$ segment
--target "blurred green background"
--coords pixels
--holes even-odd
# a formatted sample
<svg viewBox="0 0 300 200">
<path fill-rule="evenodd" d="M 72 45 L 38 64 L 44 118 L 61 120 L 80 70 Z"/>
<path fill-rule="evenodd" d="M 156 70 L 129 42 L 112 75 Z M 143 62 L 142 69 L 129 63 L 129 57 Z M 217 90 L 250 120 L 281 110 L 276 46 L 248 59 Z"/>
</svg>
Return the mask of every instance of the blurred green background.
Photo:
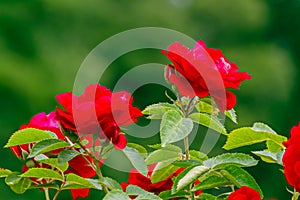
<svg viewBox="0 0 300 200">
<path fill-rule="evenodd" d="M 300 122 L 300 108 L 298 104 L 300 96 L 299 78 L 300 68 L 300 0 L 152 0 L 145 1 L 135 0 L 127 1 L 123 0 L 101 1 L 91 0 L 81 1 L 33 0 L 29 1 L 17 0 L 0 0 L 0 122 L 0 146 L 4 145 L 12 132 L 16 131 L 21 124 L 27 123 L 34 114 L 44 111 L 49 112 L 56 107 L 55 95 L 72 89 L 74 79 L 81 63 L 90 51 L 102 41 L 115 34 L 133 28 L 148 26 L 169 28 L 183 33 L 195 39 L 203 39 L 209 47 L 220 48 L 229 60 L 237 63 L 241 71 L 246 71 L 252 74 L 252 80 L 243 83 L 241 90 L 235 92 L 238 98 L 238 103 L 236 107 L 239 119 L 239 126 L 228 123 L 228 127 L 232 128 L 246 125 L 250 126 L 256 121 L 261 121 L 267 123 L 279 133 L 288 136 L 290 128 Z M 261 186 L 267 199 L 273 197 L 282 200 L 291 199 L 286 189 L 286 182 L 278 167 L 273 165 L 260 163 L 258 167 L 249 169 Z M 125 69 L 148 62 L 167 63 L 167 59 L 158 51 L 144 50 L 118 59 L 113 65 Z M 28 191 L 23 195 L 16 195 L 0 180 L 0 199 L 11 200 L 43 199 L 43 193 L 39 191 Z M 7 149 L 0 149 L 0 167 L 20 170 L 22 163 Z M 122 70 L 111 70 L 109 76 L 102 84 L 111 87 L 121 74 Z M 126 180 L 126 175 L 106 169 L 104 174 Z M 139 103 L 139 98 L 146 94 L 142 92 L 136 92 L 136 104 L 142 108 L 150 102 Z M 99 192 L 93 191 L 88 199 L 99 199 Z M 71 199 L 70 193 L 64 192 L 59 199 Z M 153 101 L 164 100 L 163 91 Z M 220 152 L 223 138 L 215 153 Z M 153 87 L 147 90 L 152 91 L 159 88 Z M 258 145 L 248 149 L 262 148 Z M 132 142 L 135 138 L 129 138 Z"/>
</svg>

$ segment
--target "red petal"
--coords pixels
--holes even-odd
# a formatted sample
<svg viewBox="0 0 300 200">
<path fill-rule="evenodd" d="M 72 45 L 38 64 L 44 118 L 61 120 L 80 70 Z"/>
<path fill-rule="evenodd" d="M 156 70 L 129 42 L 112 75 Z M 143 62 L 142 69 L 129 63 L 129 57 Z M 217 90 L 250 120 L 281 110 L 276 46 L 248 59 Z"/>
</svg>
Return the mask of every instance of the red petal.
<svg viewBox="0 0 300 200">
<path fill-rule="evenodd" d="M 79 197 L 80 197 L 84 198 L 88 196 L 90 189 L 86 188 L 88 189 L 70 189 L 70 190 L 73 200 L 75 200 Z"/>
<path fill-rule="evenodd" d="M 116 140 L 114 141 L 113 142 L 114 145 L 117 150 L 121 150 L 125 148 L 127 144 L 127 140 L 124 134 L 119 134 Z"/>
</svg>

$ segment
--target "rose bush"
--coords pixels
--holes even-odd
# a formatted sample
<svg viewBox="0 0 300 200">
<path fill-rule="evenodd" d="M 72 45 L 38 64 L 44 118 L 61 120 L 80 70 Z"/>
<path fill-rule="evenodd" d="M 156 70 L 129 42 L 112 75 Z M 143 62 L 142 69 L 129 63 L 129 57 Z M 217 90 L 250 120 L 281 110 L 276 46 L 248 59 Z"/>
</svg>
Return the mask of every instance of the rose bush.
<svg viewBox="0 0 300 200">
<path fill-rule="evenodd" d="M 153 104 L 148 106 L 142 111 L 133 105 L 133 96 L 126 91 L 112 92 L 107 88 L 98 84 L 89 84 L 81 95 L 75 95 L 71 92 L 59 94 L 56 98 L 59 104 L 55 111 L 48 114 L 40 113 L 36 115 L 11 136 L 5 147 L 10 148 L 15 156 L 24 161 L 24 165 L 21 172 L 0 168 L 0 177 L 5 179 L 5 183 L 16 193 L 22 194 L 29 189 L 39 189 L 45 193 L 46 200 L 56 200 L 63 190 L 70 190 L 73 199 L 84 198 L 88 196 L 90 189 L 99 190 L 105 200 L 148 199 L 152 200 L 171 199 L 194 199 L 217 200 L 221 199 L 236 200 L 258 200 L 264 198 L 263 192 L 253 176 L 247 171 L 247 167 L 255 167 L 258 162 L 252 154 L 260 157 L 262 161 L 282 166 L 288 182 L 295 190 L 291 191 L 293 200 L 298 199 L 300 187 L 300 161 L 299 157 L 300 133 L 300 124 L 292 128 L 290 140 L 276 132 L 272 128 L 265 124 L 257 122 L 250 127 L 241 127 L 228 132 L 224 126 L 224 119 L 238 123 L 234 108 L 237 99 L 231 89 L 238 89 L 244 80 L 250 80 L 251 76 L 245 72 L 239 72 L 237 66 L 224 57 L 221 51 L 207 48 L 203 41 L 198 41 L 191 50 L 178 42 L 172 44 L 162 53 L 169 58 L 172 63 L 165 66 L 166 80 L 171 83 L 176 100 L 167 95 L 170 101 Z M 149 144 L 150 151 L 138 144 L 128 143 L 126 137 L 126 131 L 123 127 L 136 123 L 138 118 L 143 116 L 151 120 L 160 120 L 159 134 L 160 144 Z M 190 149 L 189 136 L 197 125 L 203 126 L 226 137 L 226 142 L 222 148 L 229 151 L 213 157 L 194 149 Z M 134 168 L 130 171 L 128 181 L 122 183 L 102 173 L 102 167 L 116 151 L 125 156 Z M 248 154 L 232 151 L 237 148 L 263 142 L 266 148 L 259 151 L 252 151 Z M 184 143 L 182 147 L 174 144 Z M 48 192 L 53 189 L 53 193 Z"/>
</svg>

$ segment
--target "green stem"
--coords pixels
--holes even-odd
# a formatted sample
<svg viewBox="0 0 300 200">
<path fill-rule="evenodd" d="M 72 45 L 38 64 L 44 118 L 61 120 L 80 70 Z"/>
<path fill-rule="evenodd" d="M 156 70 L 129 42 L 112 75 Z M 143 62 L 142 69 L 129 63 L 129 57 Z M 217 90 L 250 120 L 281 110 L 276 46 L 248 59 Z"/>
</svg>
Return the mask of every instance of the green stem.
<svg viewBox="0 0 300 200">
<path fill-rule="evenodd" d="M 94 156 L 96 155 L 93 155 L 79 142 L 80 147 L 86 152 L 88 156 L 92 157 L 94 161 L 94 164 L 97 166 L 91 165 L 95 167 L 95 170 L 97 175 L 99 179 L 103 178 L 103 177 L 99 164 L 99 160 Z M 108 188 L 104 185 L 102 185 L 103 189 L 107 195 L 108 191 L 109 192 Z M 102 146 L 100 152 L 102 152 L 102 148 L 103 148 Z M 83 157 L 85 158 L 84 155 Z M 89 162 L 87 159 L 86 160 Z"/>
<path fill-rule="evenodd" d="M 53 196 L 53 200 L 56 200 L 60 193 L 61 193 L 63 186 L 64 188 L 64 182 L 56 193 L 54 197 Z"/>
<path fill-rule="evenodd" d="M 188 136 L 184 138 L 184 146 L 185 150 L 186 160 L 189 160 L 190 159 L 189 146 Z"/>
<path fill-rule="evenodd" d="M 292 198 L 292 200 L 298 200 L 298 199 L 300 195 L 300 193 L 299 193 L 295 191 L 294 192 Z"/>
<path fill-rule="evenodd" d="M 44 188 L 45 195 L 45 199 L 48 200 L 50 200 L 49 191 L 49 189 L 48 188 Z"/>
</svg>

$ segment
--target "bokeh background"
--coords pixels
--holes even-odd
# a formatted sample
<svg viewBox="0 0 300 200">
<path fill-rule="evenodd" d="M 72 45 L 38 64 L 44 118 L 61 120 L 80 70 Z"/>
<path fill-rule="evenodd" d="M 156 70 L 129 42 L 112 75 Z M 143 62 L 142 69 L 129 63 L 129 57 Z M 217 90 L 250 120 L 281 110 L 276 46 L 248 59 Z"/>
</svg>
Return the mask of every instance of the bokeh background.
<svg viewBox="0 0 300 200">
<path fill-rule="evenodd" d="M 246 71 L 252 74 L 252 80 L 243 83 L 240 91 L 235 92 L 238 98 L 236 109 L 240 123 L 236 126 L 227 121 L 229 129 L 247 125 L 251 126 L 255 121 L 260 121 L 268 124 L 279 133 L 288 136 L 290 128 L 300 122 L 300 108 L 298 104 L 300 97 L 300 86 L 299 81 L 300 67 L 300 0 L 161 0 L 141 1 L 137 0 L 125 1 L 103 1 L 89 0 L 83 1 L 33 0 L 29 1 L 17 0 L 0 0 L 0 146 L 4 145 L 12 132 L 16 131 L 20 125 L 29 121 L 30 117 L 39 112 L 50 112 L 56 107 L 55 95 L 72 89 L 74 80 L 81 63 L 90 51 L 102 41 L 115 34 L 129 29 L 148 26 L 169 28 L 183 33 L 195 39 L 203 39 L 209 47 L 220 48 L 229 59 L 237 63 L 241 71 Z M 266 198 L 273 197 L 282 200 L 291 199 L 286 189 L 286 182 L 278 166 L 261 163 L 257 167 L 249 169 L 263 189 Z M 156 50 L 146 50 L 133 52 L 120 58 L 113 63 L 114 67 L 108 73 L 102 84 L 111 88 L 123 72 L 137 65 L 150 62 L 167 63 L 167 59 Z M 0 199 L 11 200 L 43 199 L 43 193 L 39 191 L 28 191 L 23 195 L 16 195 L 4 184 L 4 180 L 0 180 Z M 164 90 L 156 86 L 150 87 L 135 93 L 136 104 L 142 108 L 151 102 L 138 102 L 146 93 L 149 98 L 156 96 L 152 101 L 165 100 Z M 13 156 L 9 150 L 0 148 L 0 167 L 20 170 L 23 163 Z M 105 168 L 104 174 L 125 181 L 128 175 Z M 225 138 L 221 138 L 219 144 L 211 155 L 220 153 Z M 102 194 L 93 190 L 87 199 L 99 199 Z M 261 149 L 264 145 L 255 145 L 238 151 Z M 59 199 L 71 199 L 69 192 L 64 192 Z M 147 140 L 148 144 L 156 141 L 158 137 Z M 154 95 L 148 92 L 159 90 Z M 133 142 L 137 138 L 128 138 Z"/>
</svg>

